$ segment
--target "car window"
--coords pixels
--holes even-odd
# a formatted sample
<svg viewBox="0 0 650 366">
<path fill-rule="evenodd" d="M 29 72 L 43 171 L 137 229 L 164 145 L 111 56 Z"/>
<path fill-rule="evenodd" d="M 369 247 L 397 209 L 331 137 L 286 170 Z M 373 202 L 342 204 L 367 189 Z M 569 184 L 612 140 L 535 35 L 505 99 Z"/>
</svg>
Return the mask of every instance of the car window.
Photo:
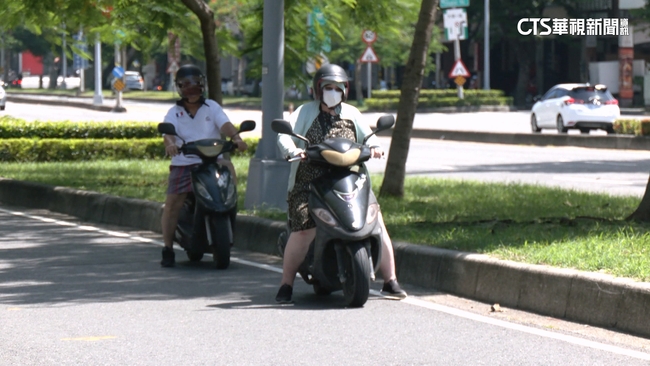
<svg viewBox="0 0 650 366">
<path fill-rule="evenodd" d="M 587 102 L 597 98 L 603 101 L 608 101 L 614 99 L 613 95 L 607 90 L 597 90 L 593 87 L 582 87 L 571 90 L 569 95 L 573 98 L 577 100 L 581 100 Z"/>
<path fill-rule="evenodd" d="M 561 98 L 565 96 L 569 95 L 569 91 L 565 89 L 561 89 L 561 87 L 559 90 L 558 88 L 554 97 L 557 98 Z"/>
<path fill-rule="evenodd" d="M 542 98 L 541 100 L 547 100 L 553 98 L 555 93 L 557 89 L 553 88 L 555 89 L 550 89 Z"/>
</svg>

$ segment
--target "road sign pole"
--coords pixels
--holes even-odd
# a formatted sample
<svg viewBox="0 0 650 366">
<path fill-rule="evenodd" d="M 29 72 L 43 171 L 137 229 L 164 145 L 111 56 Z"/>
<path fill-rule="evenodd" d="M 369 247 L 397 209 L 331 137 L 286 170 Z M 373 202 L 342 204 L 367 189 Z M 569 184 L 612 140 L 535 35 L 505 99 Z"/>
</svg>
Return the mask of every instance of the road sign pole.
<svg viewBox="0 0 650 366">
<path fill-rule="evenodd" d="M 454 44 L 455 60 L 457 61 L 461 59 L 460 46 L 459 36 L 454 40 Z M 457 84 L 457 88 L 458 96 L 459 99 L 464 99 L 464 94 L 462 84 Z"/>
<path fill-rule="evenodd" d="M 490 0 L 485 0 L 485 18 L 484 25 L 485 23 L 484 36 L 484 65 L 483 69 L 484 75 L 484 89 L 489 91 L 490 87 L 490 36 L 489 32 L 490 24 L 490 12 L 489 14 Z"/>
<path fill-rule="evenodd" d="M 102 76 L 101 53 L 101 44 L 100 37 L 99 33 L 96 33 L 95 48 L 94 70 L 95 80 L 95 90 L 93 100 L 93 105 L 103 105 L 102 82 Z"/>
<path fill-rule="evenodd" d="M 116 104 L 113 110 L 115 112 L 126 112 L 126 109 L 123 107 L 122 102 L 122 91 L 120 90 L 116 90 Z M 115 47 L 115 65 L 117 66 L 121 66 L 121 57 L 120 44 L 116 42 Z"/>
<path fill-rule="evenodd" d="M 367 81 L 368 85 L 367 94 L 367 98 L 369 99 L 371 98 L 372 80 L 371 81 L 372 74 L 371 67 L 372 63 L 368 62 L 367 65 Z"/>
</svg>

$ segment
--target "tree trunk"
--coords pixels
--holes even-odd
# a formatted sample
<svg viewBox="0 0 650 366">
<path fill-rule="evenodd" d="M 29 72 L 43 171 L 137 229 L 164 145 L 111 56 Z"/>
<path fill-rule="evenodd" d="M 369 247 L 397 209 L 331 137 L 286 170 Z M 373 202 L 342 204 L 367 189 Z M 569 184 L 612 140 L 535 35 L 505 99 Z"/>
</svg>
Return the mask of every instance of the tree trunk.
<svg viewBox="0 0 650 366">
<path fill-rule="evenodd" d="M 208 91 L 208 98 L 217 101 L 220 105 L 222 102 L 221 80 L 220 69 L 220 59 L 218 46 L 216 36 L 216 27 L 213 12 L 205 1 L 201 0 L 182 0 L 183 3 L 199 18 L 203 37 L 204 50 L 206 62 Z"/>
<path fill-rule="evenodd" d="M 419 93 L 428 54 L 436 12 L 440 0 L 422 0 L 421 7 L 409 56 L 406 66 L 397 113 L 397 119 L 391 142 L 386 169 L 380 192 L 381 195 L 403 197 L 404 193 L 405 168 L 406 160 L 408 155 L 415 111 L 417 107 Z"/>
<path fill-rule="evenodd" d="M 522 106 L 526 104 L 527 87 L 529 83 L 529 78 L 531 57 L 530 56 L 534 51 L 530 45 L 530 41 L 519 41 L 515 40 L 514 42 L 518 63 L 519 64 L 517 81 L 515 90 L 514 103 L 517 106 Z"/>
<path fill-rule="evenodd" d="M 649 178 L 644 195 L 638 207 L 631 215 L 626 218 L 626 220 L 633 220 L 646 222 L 650 222 L 650 178 Z"/>
</svg>

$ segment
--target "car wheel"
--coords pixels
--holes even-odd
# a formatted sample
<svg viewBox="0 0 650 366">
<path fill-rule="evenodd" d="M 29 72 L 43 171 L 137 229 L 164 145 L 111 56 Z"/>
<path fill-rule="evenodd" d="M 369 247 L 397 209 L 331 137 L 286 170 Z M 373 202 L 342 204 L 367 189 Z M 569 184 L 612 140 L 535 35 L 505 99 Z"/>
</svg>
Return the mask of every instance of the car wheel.
<svg viewBox="0 0 650 366">
<path fill-rule="evenodd" d="M 531 129 L 533 133 L 537 133 L 541 132 L 541 128 L 537 125 L 536 115 L 532 114 L 530 124 L 531 122 Z"/>
<path fill-rule="evenodd" d="M 5 110 L 5 106 L 0 106 L 0 110 L 4 111 Z"/>
<path fill-rule="evenodd" d="M 606 130 L 607 134 L 614 134 L 616 133 L 613 127 L 611 126 L 607 127 Z"/>
<path fill-rule="evenodd" d="M 558 133 L 566 133 L 568 129 L 564 126 L 564 124 L 563 119 L 561 115 L 558 115 L 557 118 L 557 129 Z"/>
<path fill-rule="evenodd" d="M 581 129 L 580 130 L 581 134 L 589 134 L 590 132 L 590 130 L 588 129 L 583 128 Z"/>
</svg>

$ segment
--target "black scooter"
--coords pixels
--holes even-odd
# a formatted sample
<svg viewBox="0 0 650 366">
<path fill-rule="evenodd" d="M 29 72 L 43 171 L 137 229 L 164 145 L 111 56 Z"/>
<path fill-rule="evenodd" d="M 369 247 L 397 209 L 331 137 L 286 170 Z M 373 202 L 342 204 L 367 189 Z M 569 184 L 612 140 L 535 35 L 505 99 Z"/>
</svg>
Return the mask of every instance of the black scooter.
<svg viewBox="0 0 650 366">
<path fill-rule="evenodd" d="M 186 143 L 182 138 L 183 143 L 179 151 L 185 155 L 195 155 L 201 158 L 202 163 L 191 172 L 193 192 L 188 194 L 180 213 L 174 239 L 185 250 L 190 261 L 200 261 L 205 253 L 212 253 L 215 264 L 217 269 L 226 269 L 230 262 L 230 252 L 233 241 L 235 222 L 237 211 L 237 192 L 235 183 L 230 171 L 226 166 L 218 164 L 217 158 L 221 155 L 235 150 L 237 146 L 232 140 L 210 139 L 204 139 Z M 174 125 L 170 123 L 160 123 L 157 130 L 162 133 L 177 136 Z M 252 121 L 244 121 L 241 125 L 238 133 L 254 130 L 256 123 Z"/>
<path fill-rule="evenodd" d="M 299 270 L 300 275 L 307 283 L 312 285 L 317 295 L 328 295 L 337 290 L 342 290 L 348 307 L 362 307 L 369 297 L 370 281 L 374 279 L 381 260 L 382 237 L 381 228 L 377 221 L 379 206 L 373 192 L 363 163 L 371 158 L 371 148 L 365 144 L 370 136 L 380 131 L 390 129 L 396 121 L 391 114 L 379 118 L 376 130 L 360 144 L 343 138 L 330 138 L 317 145 L 308 145 L 305 150 L 308 164 L 318 164 L 327 168 L 328 173 L 311 181 L 308 205 L 309 211 L 316 223 L 316 238 L 310 245 L 308 253 Z M 271 126 L 274 132 L 290 135 L 310 143 L 305 137 L 295 134 L 289 122 L 282 120 L 273 120 Z M 279 254 L 283 255 L 289 233 L 288 229 L 278 237 Z M 300 157 L 287 159 L 292 162 Z"/>
</svg>

